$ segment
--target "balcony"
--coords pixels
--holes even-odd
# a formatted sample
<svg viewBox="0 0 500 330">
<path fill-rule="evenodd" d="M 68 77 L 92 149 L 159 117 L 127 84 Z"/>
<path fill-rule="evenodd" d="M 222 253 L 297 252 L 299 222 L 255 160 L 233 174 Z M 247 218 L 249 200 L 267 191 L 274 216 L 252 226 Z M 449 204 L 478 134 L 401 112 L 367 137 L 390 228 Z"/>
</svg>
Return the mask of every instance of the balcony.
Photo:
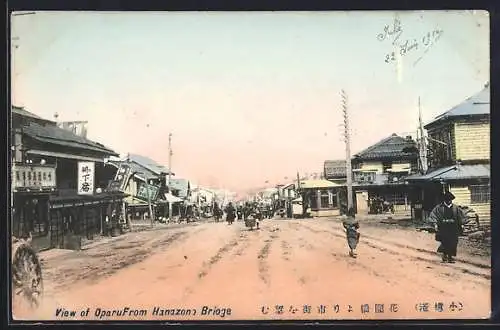
<svg viewBox="0 0 500 330">
<path fill-rule="evenodd" d="M 56 165 L 36 165 L 14 164 L 12 167 L 12 188 L 15 192 L 24 191 L 28 192 L 33 191 L 33 192 L 42 191 L 55 191 L 56 187 Z"/>
<path fill-rule="evenodd" d="M 357 171 L 353 173 L 353 182 L 359 185 L 373 185 L 404 184 L 405 180 L 404 179 L 408 174 L 408 172 L 403 172 L 403 171 L 383 173 L 369 172 L 365 172 Z"/>
</svg>

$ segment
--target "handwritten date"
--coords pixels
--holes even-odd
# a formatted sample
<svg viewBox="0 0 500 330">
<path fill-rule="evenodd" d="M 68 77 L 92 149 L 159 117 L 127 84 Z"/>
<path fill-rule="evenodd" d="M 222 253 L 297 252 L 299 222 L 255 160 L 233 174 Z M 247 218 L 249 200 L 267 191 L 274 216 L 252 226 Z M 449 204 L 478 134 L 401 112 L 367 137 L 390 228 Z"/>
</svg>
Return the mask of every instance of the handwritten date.
<svg viewBox="0 0 500 330">
<path fill-rule="evenodd" d="M 443 30 L 439 29 L 434 30 L 429 32 L 423 36 L 419 39 L 414 38 L 413 40 L 408 39 L 398 45 L 399 47 L 399 55 L 404 56 L 408 55 L 410 53 L 419 49 L 423 49 L 425 54 L 428 50 L 428 49 L 436 43 L 443 34 Z M 385 62 L 390 63 L 396 60 L 396 55 L 395 51 L 385 55 Z"/>
</svg>

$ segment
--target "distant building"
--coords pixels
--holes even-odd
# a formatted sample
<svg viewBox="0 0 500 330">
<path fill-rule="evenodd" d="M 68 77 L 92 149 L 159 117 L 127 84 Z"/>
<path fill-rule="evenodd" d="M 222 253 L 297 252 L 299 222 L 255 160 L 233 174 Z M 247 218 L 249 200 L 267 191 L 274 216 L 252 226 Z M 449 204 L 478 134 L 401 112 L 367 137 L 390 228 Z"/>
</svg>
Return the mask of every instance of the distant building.
<svg viewBox="0 0 500 330">
<path fill-rule="evenodd" d="M 168 203 L 166 195 L 166 178 L 168 174 L 168 169 L 164 166 L 145 156 L 134 154 L 128 154 L 124 159 L 117 161 L 109 161 L 108 164 L 112 165 L 117 171 L 114 180 L 110 185 L 110 189 L 124 192 L 129 195 L 125 200 L 128 219 L 133 220 L 144 219 L 149 218 L 149 207 L 151 203 L 153 215 L 164 216 L 168 215 Z"/>
<path fill-rule="evenodd" d="M 326 216 L 333 216 L 340 215 L 340 206 L 339 191 L 342 187 L 341 185 L 324 179 L 317 180 L 301 180 L 299 186 L 299 190 L 301 194 L 302 201 L 301 203 L 310 210 L 310 215 L 317 217 Z"/>
</svg>

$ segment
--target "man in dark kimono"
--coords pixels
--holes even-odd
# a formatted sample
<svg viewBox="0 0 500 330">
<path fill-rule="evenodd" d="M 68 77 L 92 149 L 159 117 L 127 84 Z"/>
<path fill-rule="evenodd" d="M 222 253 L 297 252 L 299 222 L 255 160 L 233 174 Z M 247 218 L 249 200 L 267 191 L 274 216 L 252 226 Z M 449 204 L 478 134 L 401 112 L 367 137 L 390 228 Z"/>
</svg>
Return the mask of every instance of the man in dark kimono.
<svg viewBox="0 0 500 330">
<path fill-rule="evenodd" d="M 442 260 L 444 262 L 454 263 L 456 261 L 452 258 L 456 256 L 459 236 L 462 234 L 462 226 L 465 216 L 462 210 L 458 206 L 453 204 L 452 202 L 456 197 L 448 191 L 442 197 L 443 201 L 434 208 L 427 219 L 428 222 L 435 225 L 437 230 L 435 239 L 441 243 L 437 251 L 443 253 Z"/>
<path fill-rule="evenodd" d="M 226 221 L 229 223 L 227 224 L 232 224 L 236 217 L 236 210 L 233 205 L 232 202 L 229 202 L 229 203 L 225 210 L 226 214 Z"/>
</svg>

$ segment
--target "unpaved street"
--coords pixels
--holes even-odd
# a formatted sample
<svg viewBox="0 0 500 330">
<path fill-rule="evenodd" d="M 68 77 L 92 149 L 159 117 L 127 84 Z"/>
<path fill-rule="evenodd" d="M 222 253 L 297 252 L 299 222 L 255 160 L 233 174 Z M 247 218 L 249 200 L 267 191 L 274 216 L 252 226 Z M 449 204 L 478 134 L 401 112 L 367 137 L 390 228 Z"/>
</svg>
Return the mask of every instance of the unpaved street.
<svg viewBox="0 0 500 330">
<path fill-rule="evenodd" d="M 96 243 L 84 251 L 62 253 L 58 255 L 42 254 L 46 294 L 44 306 L 38 310 L 36 318 L 65 320 L 82 319 L 148 319 L 171 320 L 194 319 L 231 320 L 244 319 L 355 319 L 434 318 L 474 318 L 489 317 L 490 305 L 490 277 L 489 258 L 460 249 L 457 264 L 443 264 L 435 253 L 436 243 L 430 234 L 367 225 L 361 228 L 361 239 L 356 260 L 348 257 L 344 233 L 338 219 L 285 220 L 275 219 L 262 222 L 260 230 L 249 231 L 240 221 L 230 226 L 225 223 L 205 223 L 126 234 L 106 242 Z M 76 313 L 74 317 L 55 314 L 59 307 Z M 111 310 L 120 310 L 113 316 Z"/>
</svg>

